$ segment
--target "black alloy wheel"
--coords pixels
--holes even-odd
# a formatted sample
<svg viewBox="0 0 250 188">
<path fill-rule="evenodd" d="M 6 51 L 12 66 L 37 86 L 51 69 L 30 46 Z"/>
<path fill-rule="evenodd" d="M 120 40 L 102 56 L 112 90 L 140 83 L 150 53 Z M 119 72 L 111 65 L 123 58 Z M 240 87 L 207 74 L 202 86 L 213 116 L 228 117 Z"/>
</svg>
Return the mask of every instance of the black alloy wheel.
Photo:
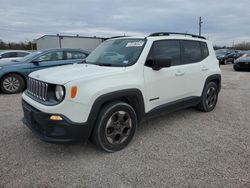
<svg viewBox="0 0 250 188">
<path fill-rule="evenodd" d="M 102 149 L 108 152 L 115 152 L 120 150 L 124 148 L 129 144 L 133 137 L 135 133 L 138 124 L 137 119 L 137 115 L 132 106 L 124 102 L 116 101 L 109 104 L 103 107 L 97 118 L 95 127 L 91 137 L 92 142 Z"/>
</svg>

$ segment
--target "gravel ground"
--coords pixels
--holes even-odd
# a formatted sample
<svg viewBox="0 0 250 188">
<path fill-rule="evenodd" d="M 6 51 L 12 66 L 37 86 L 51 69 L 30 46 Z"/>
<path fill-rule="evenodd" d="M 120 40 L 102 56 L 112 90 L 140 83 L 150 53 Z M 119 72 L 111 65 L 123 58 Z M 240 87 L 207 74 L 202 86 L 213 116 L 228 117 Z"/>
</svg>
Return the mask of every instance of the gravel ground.
<svg viewBox="0 0 250 188">
<path fill-rule="evenodd" d="M 223 75 L 223 84 L 216 109 L 209 113 L 202 113 L 191 108 L 155 118 L 145 122 L 139 128 L 131 144 L 120 152 L 109 154 L 99 150 L 92 144 L 61 145 L 49 144 L 39 140 L 22 124 L 21 95 L 0 95 L 0 187 L 108 187 L 234 187 L 250 187 L 250 110 L 250 72 L 234 72 L 231 65 L 221 66 Z"/>
</svg>

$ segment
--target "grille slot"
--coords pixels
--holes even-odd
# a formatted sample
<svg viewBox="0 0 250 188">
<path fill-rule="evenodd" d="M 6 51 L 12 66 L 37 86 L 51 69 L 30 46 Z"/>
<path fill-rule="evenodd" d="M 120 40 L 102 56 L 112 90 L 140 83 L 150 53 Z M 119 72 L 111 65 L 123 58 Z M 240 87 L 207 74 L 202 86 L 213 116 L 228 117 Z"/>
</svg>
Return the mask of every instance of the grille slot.
<svg viewBox="0 0 250 188">
<path fill-rule="evenodd" d="M 27 84 L 27 93 L 30 94 L 30 95 L 38 100 L 42 101 L 46 101 L 48 100 L 47 95 L 48 97 L 48 84 L 44 82 L 31 78 L 29 78 Z"/>
</svg>

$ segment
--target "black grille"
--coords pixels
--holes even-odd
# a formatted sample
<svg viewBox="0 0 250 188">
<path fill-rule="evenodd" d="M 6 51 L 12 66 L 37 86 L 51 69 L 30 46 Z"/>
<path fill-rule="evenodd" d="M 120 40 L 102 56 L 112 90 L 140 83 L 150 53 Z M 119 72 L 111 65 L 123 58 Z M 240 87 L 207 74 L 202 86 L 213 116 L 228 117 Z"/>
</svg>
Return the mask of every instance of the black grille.
<svg viewBox="0 0 250 188">
<path fill-rule="evenodd" d="M 48 85 L 49 87 L 48 83 L 43 82 L 32 78 L 29 78 L 27 84 L 27 93 L 38 100 L 43 101 L 44 101 L 44 102 L 48 100 Z"/>
</svg>

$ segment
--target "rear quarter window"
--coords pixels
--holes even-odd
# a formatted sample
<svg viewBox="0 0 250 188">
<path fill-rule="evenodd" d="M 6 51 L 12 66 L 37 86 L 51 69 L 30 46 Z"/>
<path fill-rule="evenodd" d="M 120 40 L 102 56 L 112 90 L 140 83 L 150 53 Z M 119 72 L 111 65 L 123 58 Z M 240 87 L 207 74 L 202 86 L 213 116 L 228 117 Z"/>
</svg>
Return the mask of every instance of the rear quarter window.
<svg viewBox="0 0 250 188">
<path fill-rule="evenodd" d="M 208 44 L 204 42 L 200 42 L 201 47 L 202 51 L 203 59 L 204 59 L 209 56 L 209 51 L 207 45 Z"/>
<path fill-rule="evenodd" d="M 88 56 L 87 55 L 81 52 L 75 51 L 67 51 L 66 54 L 68 60 L 71 59 L 84 59 Z"/>
</svg>

